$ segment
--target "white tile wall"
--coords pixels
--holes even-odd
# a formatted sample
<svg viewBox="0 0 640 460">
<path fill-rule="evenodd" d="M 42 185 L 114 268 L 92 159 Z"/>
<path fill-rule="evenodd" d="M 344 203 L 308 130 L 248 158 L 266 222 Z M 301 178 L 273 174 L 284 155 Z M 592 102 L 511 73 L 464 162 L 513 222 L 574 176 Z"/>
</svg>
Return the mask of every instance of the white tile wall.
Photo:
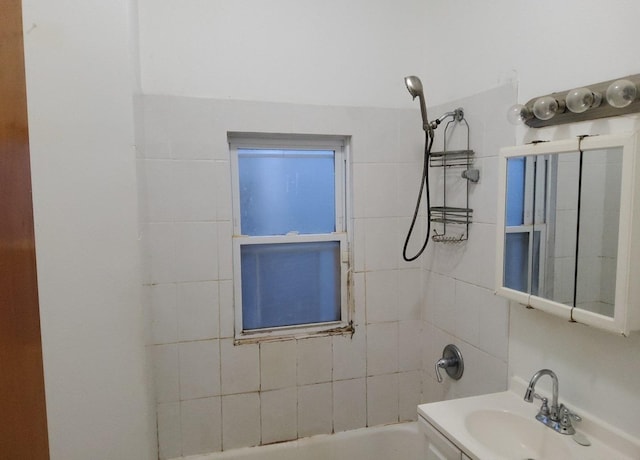
<svg viewBox="0 0 640 460">
<path fill-rule="evenodd" d="M 364 378 L 336 381 L 333 384 L 333 415 L 334 431 L 336 432 L 359 428 L 365 426 L 367 422 L 366 379 Z"/>
<path fill-rule="evenodd" d="M 367 376 L 392 373 L 398 371 L 398 322 L 390 322 L 386 323 L 367 324 Z"/>
<path fill-rule="evenodd" d="M 468 375 L 483 379 L 476 369 L 492 369 L 487 389 L 506 379 L 502 366 L 506 357 L 504 304 L 492 298 L 495 208 L 493 171 L 497 147 L 488 152 L 489 141 L 476 128 L 472 143 L 480 156 L 481 182 L 472 188 L 472 201 L 480 223 L 471 225 L 471 241 L 459 247 L 431 247 L 419 260 L 409 263 L 401 260 L 402 247 L 415 203 L 422 165 L 423 135 L 416 110 L 326 107 L 154 96 L 142 96 L 142 122 L 138 129 L 141 178 L 143 261 L 152 322 L 150 328 L 158 406 L 160 458 L 260 444 L 402 420 L 414 420 L 417 402 L 453 396 L 457 387 L 434 385 L 432 364 L 448 341 L 460 340 L 456 327 L 463 329 L 473 360 Z M 352 271 L 356 334 L 257 344 L 234 345 L 233 272 L 231 253 L 232 217 L 227 131 L 338 134 L 351 135 L 353 190 L 351 215 L 353 259 Z M 456 104 L 466 106 L 470 121 L 482 121 L 483 102 L 504 96 L 498 88 L 489 96 L 479 96 Z M 425 227 L 423 214 L 417 224 L 409 252 L 420 246 Z M 477 327 L 465 323 L 461 315 L 468 309 L 480 318 Z M 512 143 L 492 140 L 498 147 Z"/>
<path fill-rule="evenodd" d="M 222 396 L 222 441 L 223 449 L 231 449 L 239 447 L 252 446 L 259 445 L 261 437 L 260 398 L 259 393 L 247 393 L 227 396 Z"/>
<path fill-rule="evenodd" d="M 398 379 L 399 374 L 388 374 L 384 375 L 380 375 L 367 378 L 367 422 L 368 426 L 372 426 L 397 422 L 399 418 Z"/>
<path fill-rule="evenodd" d="M 180 405 L 182 445 L 182 454 L 186 456 L 201 453 L 219 451 L 222 449 L 221 430 L 221 404 L 220 397 L 213 397 L 186 401 L 182 401 Z"/>
<path fill-rule="evenodd" d="M 333 377 L 334 381 L 364 377 L 366 376 L 366 327 L 359 327 L 352 336 L 346 336 L 338 335 L 333 337 Z"/>
<path fill-rule="evenodd" d="M 297 344 L 297 381 L 298 385 L 305 385 L 326 382 L 332 381 L 332 359 L 333 355 L 332 348 L 332 337 L 322 337 L 299 340 Z"/>
<path fill-rule="evenodd" d="M 297 387 L 292 387 L 268 391 L 263 391 L 260 393 L 261 405 L 261 422 L 262 434 L 261 443 L 266 444 L 276 442 L 291 440 L 297 438 L 297 408 L 298 404 L 297 393 Z"/>
<path fill-rule="evenodd" d="M 222 394 L 230 394 L 251 392 L 260 390 L 260 380 L 259 347 L 257 344 L 248 344 L 241 346 L 235 346 L 232 339 L 222 339 L 220 343 L 221 352 Z"/>
<path fill-rule="evenodd" d="M 182 283 L 177 285 L 177 295 L 179 334 L 180 341 L 188 341 L 219 338 L 219 301 L 218 282 L 214 281 L 204 281 L 206 282 Z"/>
<path fill-rule="evenodd" d="M 180 402 L 172 402 L 170 403 L 162 403 L 157 405 L 157 420 L 158 432 L 159 458 L 173 458 L 182 455 L 182 436 L 181 427 Z"/>
<path fill-rule="evenodd" d="M 515 144 L 515 130 L 506 123 L 505 116 L 496 114 L 514 104 L 515 94 L 512 85 L 505 85 L 471 97 L 432 109 L 434 113 L 445 112 L 459 106 L 464 108 L 465 116 L 471 127 L 470 147 L 476 152 L 476 166 L 480 171 L 480 182 L 469 186 L 469 202 L 474 211 L 468 241 L 457 245 L 431 244 L 423 261 L 426 270 L 424 319 L 422 333 L 423 352 L 422 359 L 422 397 L 425 402 L 504 390 L 507 384 L 507 372 L 509 313 L 507 302 L 493 294 L 495 266 L 495 234 L 497 183 L 496 167 L 499 148 Z M 452 381 L 445 373 L 442 385 L 435 380 L 434 364 L 441 356 L 443 347 L 449 343 L 454 343 L 461 349 L 465 363 L 465 371 L 460 381 Z M 464 199 L 464 190 L 455 187 L 465 182 L 455 177 L 453 168 L 446 181 L 457 184 L 447 191 L 448 204 L 454 205 L 454 200 Z M 434 189 L 431 194 L 436 202 L 442 199 L 442 190 Z M 442 184 L 441 172 L 432 171 L 433 182 Z M 434 149 L 442 149 L 441 138 Z"/>
<path fill-rule="evenodd" d="M 206 340 L 208 341 L 184 342 L 179 344 L 180 368 L 180 400 L 186 400 L 220 395 L 220 340 Z"/>
<path fill-rule="evenodd" d="M 260 344 L 261 391 L 293 387 L 297 385 L 297 352 L 295 340 L 277 342 L 267 342 Z"/>
<path fill-rule="evenodd" d="M 321 434 L 330 434 L 333 430 L 333 408 L 332 383 L 320 383 L 322 384 L 308 385 L 298 387 L 298 436 L 303 437 Z"/>
</svg>

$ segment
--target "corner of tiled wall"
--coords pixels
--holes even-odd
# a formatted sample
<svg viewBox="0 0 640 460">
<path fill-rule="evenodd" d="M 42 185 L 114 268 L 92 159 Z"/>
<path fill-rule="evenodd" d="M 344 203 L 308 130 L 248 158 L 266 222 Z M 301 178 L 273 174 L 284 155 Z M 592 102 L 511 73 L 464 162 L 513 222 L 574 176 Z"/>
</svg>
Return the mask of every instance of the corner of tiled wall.
<svg viewBox="0 0 640 460">
<path fill-rule="evenodd" d="M 469 205 L 473 210 L 473 222 L 470 227 L 468 241 L 456 245 L 432 243 L 424 255 L 425 291 L 423 310 L 423 379 L 422 396 L 424 403 L 505 390 L 507 386 L 509 303 L 494 294 L 497 189 L 497 161 L 500 148 L 514 143 L 515 128 L 508 124 L 504 115 L 515 99 L 513 86 L 509 84 L 438 107 L 430 108 L 431 113 L 438 114 L 462 107 L 470 127 L 470 148 L 476 153 L 474 167 L 480 170 L 480 181 L 469 185 Z M 461 350 L 464 360 L 465 371 L 460 381 L 453 381 L 445 375 L 443 383 L 439 384 L 435 379 L 434 366 L 448 343 L 456 344 Z M 458 173 L 447 175 L 447 205 L 464 205 L 464 181 Z M 435 205 L 443 199 L 442 172 L 433 167 L 431 171 L 432 183 L 432 200 Z M 442 150 L 443 129 L 441 125 L 437 132 L 433 151 Z M 462 188 L 455 188 L 458 183 L 463 183 Z"/>
</svg>

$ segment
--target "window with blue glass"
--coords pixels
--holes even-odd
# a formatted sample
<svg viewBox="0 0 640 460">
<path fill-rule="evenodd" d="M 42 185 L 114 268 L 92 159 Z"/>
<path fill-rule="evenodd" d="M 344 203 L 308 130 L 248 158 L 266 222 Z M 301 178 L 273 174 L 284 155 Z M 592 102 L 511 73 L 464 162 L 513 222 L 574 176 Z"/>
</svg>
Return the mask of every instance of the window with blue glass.
<svg viewBox="0 0 640 460">
<path fill-rule="evenodd" d="M 277 334 L 291 329 L 310 328 L 315 330 L 331 327 L 347 322 L 346 300 L 347 240 L 345 213 L 345 144 L 342 139 L 326 138 L 266 139 L 235 137 L 230 140 L 234 196 L 234 281 L 236 308 L 236 335 L 255 334 Z"/>
</svg>

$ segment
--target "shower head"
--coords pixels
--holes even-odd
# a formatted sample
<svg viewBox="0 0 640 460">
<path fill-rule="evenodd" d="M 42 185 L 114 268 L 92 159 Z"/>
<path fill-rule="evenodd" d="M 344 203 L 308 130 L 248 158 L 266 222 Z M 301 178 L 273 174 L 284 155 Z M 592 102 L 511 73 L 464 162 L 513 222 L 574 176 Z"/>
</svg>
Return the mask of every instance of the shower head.
<svg viewBox="0 0 640 460">
<path fill-rule="evenodd" d="M 423 91 L 423 87 L 420 79 L 416 76 L 406 76 L 405 79 L 405 83 L 407 88 L 414 100 L 417 96 L 419 99 L 423 123 L 423 128 L 429 135 L 433 134 L 432 128 L 428 121 L 427 114 L 426 105 Z"/>
<path fill-rule="evenodd" d="M 423 88 L 422 84 L 420 80 L 417 76 L 406 76 L 405 79 L 405 83 L 408 90 L 414 99 L 421 94 L 423 97 Z"/>
</svg>

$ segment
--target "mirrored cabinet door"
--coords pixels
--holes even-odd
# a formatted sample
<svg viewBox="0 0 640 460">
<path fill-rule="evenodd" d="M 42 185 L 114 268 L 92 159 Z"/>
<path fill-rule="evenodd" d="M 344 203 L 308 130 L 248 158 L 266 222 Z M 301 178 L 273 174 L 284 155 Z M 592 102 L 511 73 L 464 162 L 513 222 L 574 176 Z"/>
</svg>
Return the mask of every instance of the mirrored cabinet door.
<svg viewBox="0 0 640 460">
<path fill-rule="evenodd" d="M 630 298 L 628 275 L 636 270 L 630 254 L 637 244 L 632 239 L 633 196 L 635 192 L 635 136 L 601 136 L 590 138 L 543 143 L 502 149 L 500 160 L 500 185 L 498 235 L 498 263 L 497 293 L 524 304 L 566 318 L 625 334 L 637 327 L 637 299 Z"/>
</svg>

